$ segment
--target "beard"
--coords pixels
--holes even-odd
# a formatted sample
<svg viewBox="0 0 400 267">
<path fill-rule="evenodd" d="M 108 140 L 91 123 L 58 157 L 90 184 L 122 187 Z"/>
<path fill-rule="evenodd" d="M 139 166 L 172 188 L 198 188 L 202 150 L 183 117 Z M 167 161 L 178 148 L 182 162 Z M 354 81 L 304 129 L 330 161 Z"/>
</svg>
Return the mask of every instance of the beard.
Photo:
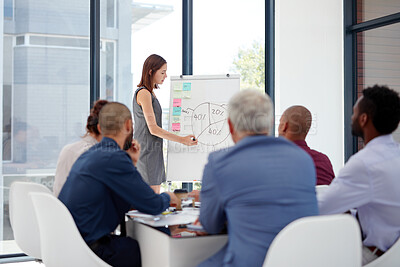
<svg viewBox="0 0 400 267">
<path fill-rule="evenodd" d="M 358 117 L 356 120 L 352 122 L 351 129 L 352 135 L 354 136 L 363 138 L 363 132 L 358 122 Z"/>
<path fill-rule="evenodd" d="M 124 144 L 124 148 L 122 149 L 126 150 L 130 149 L 132 145 L 133 137 L 133 130 L 126 138 Z"/>
</svg>

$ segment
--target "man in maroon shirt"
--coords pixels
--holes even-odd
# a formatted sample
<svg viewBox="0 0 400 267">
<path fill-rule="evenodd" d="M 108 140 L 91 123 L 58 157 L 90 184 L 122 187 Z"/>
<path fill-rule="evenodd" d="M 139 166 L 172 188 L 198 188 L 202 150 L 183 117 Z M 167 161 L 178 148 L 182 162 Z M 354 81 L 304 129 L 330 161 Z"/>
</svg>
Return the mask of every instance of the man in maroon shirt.
<svg viewBox="0 0 400 267">
<path fill-rule="evenodd" d="M 324 154 L 315 150 L 309 148 L 305 140 L 312 123 L 312 116 L 309 110 L 302 106 L 291 106 L 286 110 L 281 117 L 279 126 L 278 131 L 280 136 L 282 136 L 291 141 L 306 151 L 312 158 L 314 162 L 316 169 L 317 181 L 317 185 L 329 185 L 334 177 L 335 176 L 333 170 L 332 165 L 328 157 Z"/>
</svg>

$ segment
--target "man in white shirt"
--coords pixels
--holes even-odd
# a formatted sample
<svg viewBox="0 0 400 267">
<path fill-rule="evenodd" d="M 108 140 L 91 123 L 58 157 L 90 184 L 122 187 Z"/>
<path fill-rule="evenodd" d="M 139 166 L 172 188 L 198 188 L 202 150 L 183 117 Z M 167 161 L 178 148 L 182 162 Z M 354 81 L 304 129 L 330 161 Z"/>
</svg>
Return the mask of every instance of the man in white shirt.
<svg viewBox="0 0 400 267">
<path fill-rule="evenodd" d="M 352 209 L 357 209 L 357 214 L 362 232 L 363 244 L 363 265 L 377 258 L 390 248 L 400 236 L 400 145 L 393 140 L 391 133 L 395 131 L 399 124 L 400 118 L 400 101 L 398 93 L 384 86 L 376 86 L 365 89 L 353 108 L 352 125 L 352 134 L 363 138 L 365 147 L 350 158 L 326 191 L 322 192 L 318 197 L 318 202 L 320 214 L 327 214 L 342 213 Z"/>
</svg>

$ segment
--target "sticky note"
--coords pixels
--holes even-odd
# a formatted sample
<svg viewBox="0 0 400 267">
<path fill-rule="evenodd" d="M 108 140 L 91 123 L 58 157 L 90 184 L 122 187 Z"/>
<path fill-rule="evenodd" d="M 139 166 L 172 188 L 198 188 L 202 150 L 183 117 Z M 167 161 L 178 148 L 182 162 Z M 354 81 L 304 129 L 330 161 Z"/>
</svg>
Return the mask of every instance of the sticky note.
<svg viewBox="0 0 400 267">
<path fill-rule="evenodd" d="M 172 123 L 180 123 L 180 116 L 173 116 L 172 119 Z"/>
<path fill-rule="evenodd" d="M 173 107 L 181 107 L 181 105 L 182 99 L 173 99 Z"/>
<path fill-rule="evenodd" d="M 173 91 L 173 97 L 179 99 L 177 98 L 182 98 L 183 94 L 183 91 Z"/>
<path fill-rule="evenodd" d="M 182 87 L 182 83 L 175 83 L 173 86 L 173 90 L 176 91 L 182 91 L 183 85 Z"/>
<path fill-rule="evenodd" d="M 181 107 L 173 107 L 173 116 L 180 116 L 181 114 Z"/>
<path fill-rule="evenodd" d="M 191 91 L 183 91 L 183 93 L 182 98 L 186 99 L 190 99 L 191 97 Z"/>
<path fill-rule="evenodd" d="M 180 127 L 181 129 L 180 125 L 181 127 L 180 123 L 172 123 L 172 131 L 180 131 Z"/>
<path fill-rule="evenodd" d="M 191 83 L 190 82 L 188 83 L 183 83 L 183 91 L 191 91 Z"/>
</svg>

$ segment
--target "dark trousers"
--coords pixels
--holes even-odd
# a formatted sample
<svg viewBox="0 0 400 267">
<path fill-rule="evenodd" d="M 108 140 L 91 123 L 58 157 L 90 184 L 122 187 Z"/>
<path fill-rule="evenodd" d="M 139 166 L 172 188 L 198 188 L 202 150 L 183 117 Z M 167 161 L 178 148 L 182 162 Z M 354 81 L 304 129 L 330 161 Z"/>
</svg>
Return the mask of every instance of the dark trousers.
<svg viewBox="0 0 400 267">
<path fill-rule="evenodd" d="M 137 241 L 129 237 L 124 237 L 113 235 L 108 235 L 103 237 L 89 246 L 94 252 L 98 256 L 104 261 L 112 266 L 117 267 L 141 267 L 141 259 L 139 245 Z"/>
</svg>

